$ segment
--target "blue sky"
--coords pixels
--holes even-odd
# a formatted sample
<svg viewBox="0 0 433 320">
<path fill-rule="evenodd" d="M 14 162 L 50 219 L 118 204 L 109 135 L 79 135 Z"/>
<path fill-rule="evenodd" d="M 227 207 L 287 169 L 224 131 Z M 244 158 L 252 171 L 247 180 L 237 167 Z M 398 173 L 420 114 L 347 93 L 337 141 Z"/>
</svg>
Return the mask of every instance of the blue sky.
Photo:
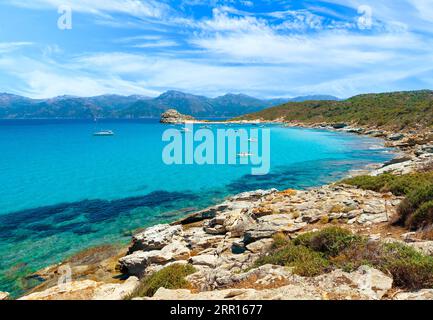
<svg viewBox="0 0 433 320">
<path fill-rule="evenodd" d="M 126 95 L 135 94 L 155 96 L 167 90 L 178 90 L 210 96 L 215 96 L 227 93 L 243 93 L 259 97 L 288 97 L 311 94 L 330 94 L 345 98 L 360 93 L 433 88 L 433 0 L 329 0 L 323 1 L 301 0 L 259 1 L 235 0 L 40 0 L 0 0 L 0 91 L 41 98 L 65 95 L 91 96 L 110 93 Z M 59 6 L 71 7 L 72 13 L 72 30 L 58 29 Z"/>
</svg>

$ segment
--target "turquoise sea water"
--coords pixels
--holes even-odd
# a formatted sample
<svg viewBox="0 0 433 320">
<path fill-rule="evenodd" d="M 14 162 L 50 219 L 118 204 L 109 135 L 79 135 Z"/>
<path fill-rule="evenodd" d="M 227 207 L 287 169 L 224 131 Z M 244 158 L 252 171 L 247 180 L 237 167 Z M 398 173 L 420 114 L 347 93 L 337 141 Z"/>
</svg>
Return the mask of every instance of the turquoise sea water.
<svg viewBox="0 0 433 320">
<path fill-rule="evenodd" d="M 321 130 L 283 128 L 277 125 L 268 125 L 271 130 L 271 172 L 264 176 L 251 176 L 250 166 L 234 165 L 196 165 L 168 166 L 163 163 L 161 155 L 165 144 L 161 139 L 163 131 L 169 127 L 158 124 L 157 120 L 104 121 L 98 124 L 82 120 L 5 120 L 0 122 L 0 290 L 20 294 L 28 284 L 20 278 L 25 274 L 59 261 L 87 247 L 115 242 L 128 241 L 131 230 L 150 225 L 174 220 L 188 213 L 215 203 L 230 195 L 249 190 L 272 188 L 306 188 L 316 186 L 339 179 L 353 169 L 360 168 L 370 163 L 387 161 L 394 155 L 382 147 L 379 140 Z M 111 129 L 117 133 L 112 137 L 93 137 L 92 132 L 101 129 Z M 224 128 L 224 125 L 212 125 L 212 129 Z"/>
</svg>

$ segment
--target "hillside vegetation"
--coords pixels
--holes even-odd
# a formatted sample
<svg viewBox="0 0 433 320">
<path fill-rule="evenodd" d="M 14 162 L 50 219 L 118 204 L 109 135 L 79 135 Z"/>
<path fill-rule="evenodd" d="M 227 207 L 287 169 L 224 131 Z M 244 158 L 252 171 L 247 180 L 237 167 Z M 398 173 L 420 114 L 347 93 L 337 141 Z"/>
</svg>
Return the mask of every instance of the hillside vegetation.
<svg viewBox="0 0 433 320">
<path fill-rule="evenodd" d="M 433 126 L 433 91 L 429 90 L 415 91 L 359 95 L 343 101 L 309 101 L 296 103 L 292 102 L 241 117 L 240 119 L 257 119 L 270 120 L 283 119 L 287 121 L 299 121 L 305 123 L 338 123 L 342 122 L 370 126 L 384 127 L 398 129 Z"/>
</svg>

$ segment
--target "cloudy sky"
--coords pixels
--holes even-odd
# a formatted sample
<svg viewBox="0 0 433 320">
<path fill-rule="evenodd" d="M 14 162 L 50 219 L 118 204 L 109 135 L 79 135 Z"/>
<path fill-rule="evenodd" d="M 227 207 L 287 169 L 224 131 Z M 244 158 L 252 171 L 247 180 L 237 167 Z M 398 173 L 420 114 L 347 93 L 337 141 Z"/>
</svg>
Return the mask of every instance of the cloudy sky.
<svg viewBox="0 0 433 320">
<path fill-rule="evenodd" d="M 82 0 L 0 0 L 0 92 L 8 92 L 38 98 L 66 95 L 90 96 L 110 93 L 127 95 L 132 94 L 155 96 L 167 90 L 178 90 L 211 96 L 229 93 L 243 93 L 259 97 L 286 97 L 311 94 L 331 94 L 344 98 L 360 93 L 433 88 L 433 0 L 332 0 L 322 1 L 300 0 Z M 71 29 L 67 29 L 69 20 L 67 13 L 70 7 L 72 14 Z"/>
</svg>

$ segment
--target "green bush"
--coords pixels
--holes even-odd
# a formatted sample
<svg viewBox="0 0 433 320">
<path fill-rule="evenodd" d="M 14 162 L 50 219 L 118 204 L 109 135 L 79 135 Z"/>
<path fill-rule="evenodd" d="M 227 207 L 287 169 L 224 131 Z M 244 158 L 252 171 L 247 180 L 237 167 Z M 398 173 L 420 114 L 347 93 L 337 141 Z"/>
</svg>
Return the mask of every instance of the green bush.
<svg viewBox="0 0 433 320">
<path fill-rule="evenodd" d="M 290 239 L 285 235 L 282 233 L 278 233 L 273 236 L 274 243 L 273 244 L 273 248 L 275 248 L 275 249 L 283 247 L 289 244 L 290 243 Z"/>
<path fill-rule="evenodd" d="M 302 245 L 311 249 L 317 252 L 322 252 L 325 256 L 330 257 L 338 255 L 341 251 L 347 248 L 355 243 L 359 242 L 361 238 L 352 234 L 351 231 L 337 227 L 329 227 L 317 232 L 304 234 L 295 239 L 294 242 L 295 245 Z"/>
<path fill-rule="evenodd" d="M 405 196 L 418 189 L 424 187 L 426 187 L 433 184 L 433 172 L 428 172 L 426 173 L 419 173 L 403 175 L 399 176 L 390 174 L 384 174 L 377 176 L 360 176 L 343 180 L 342 183 L 352 185 L 366 190 L 370 190 L 378 192 L 391 192 L 395 195 L 400 196 Z"/>
<path fill-rule="evenodd" d="M 154 295 L 159 288 L 174 289 L 183 289 L 188 288 L 189 284 L 185 279 L 188 275 L 195 273 L 196 271 L 192 265 L 188 264 L 173 264 L 160 270 L 147 277 L 143 278 L 139 286 L 129 298 L 130 299 L 136 297 L 150 297 Z"/>
<path fill-rule="evenodd" d="M 316 276 L 324 273 L 329 265 L 329 263 L 321 254 L 303 246 L 298 246 L 291 243 L 282 248 L 278 249 L 270 254 L 262 257 L 256 262 L 256 267 L 268 264 L 278 265 L 290 267 L 293 267 L 293 272 L 299 275 L 309 277 Z"/>
<path fill-rule="evenodd" d="M 433 200 L 432 200 L 422 204 L 409 219 L 407 223 L 412 229 L 418 229 L 424 227 L 424 226 L 433 224 Z"/>
<path fill-rule="evenodd" d="M 433 257 L 427 256 L 404 244 L 396 243 L 383 243 L 376 241 L 369 241 L 365 238 L 353 235 L 350 231 L 335 227 L 331 227 L 317 232 L 312 232 L 301 235 L 284 246 L 274 249 L 267 255 L 260 258 L 256 263 L 256 267 L 267 264 L 271 264 L 292 267 L 295 274 L 311 277 L 319 275 L 337 268 L 342 269 L 347 272 L 352 272 L 364 264 L 378 269 L 387 274 L 392 275 L 395 287 L 413 290 L 433 287 Z"/>
<path fill-rule="evenodd" d="M 407 289 L 416 290 L 424 288 L 433 288 L 433 258 L 420 253 L 414 249 L 403 244 L 395 243 L 383 245 L 383 252 L 382 259 L 378 266 L 382 271 L 391 273 L 393 277 L 395 286 Z"/>
<path fill-rule="evenodd" d="M 411 193 L 403 200 L 398 209 L 399 217 L 399 222 L 403 224 L 412 229 L 417 229 L 432 223 L 431 204 L 429 202 L 433 201 L 433 184 L 428 186 L 419 188 L 415 190 Z"/>
</svg>

